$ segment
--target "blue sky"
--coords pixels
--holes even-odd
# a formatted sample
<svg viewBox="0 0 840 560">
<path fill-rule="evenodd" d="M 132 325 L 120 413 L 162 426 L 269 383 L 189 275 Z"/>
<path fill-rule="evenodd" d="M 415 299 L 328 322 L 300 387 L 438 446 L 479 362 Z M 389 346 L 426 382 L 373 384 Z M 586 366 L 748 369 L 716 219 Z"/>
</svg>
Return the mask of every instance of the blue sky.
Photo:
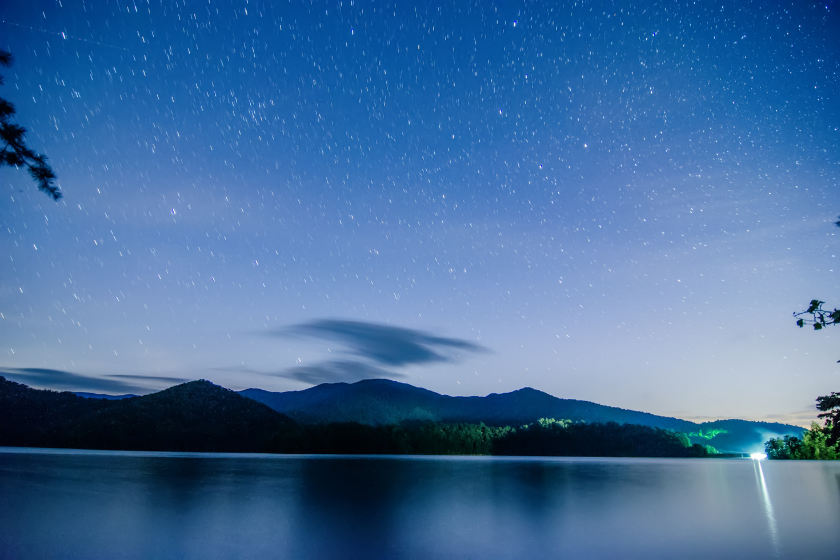
<svg viewBox="0 0 840 560">
<path fill-rule="evenodd" d="M 0 95 L 15 103 L 30 145 L 49 156 L 66 197 L 56 204 L 38 192 L 23 171 L 0 170 L 3 271 L 0 277 L 0 365 L 9 377 L 41 387 L 144 393 L 187 379 L 205 378 L 230 388 L 301 389 L 315 382 L 385 376 L 451 395 L 481 395 L 532 386 L 555 395 L 686 418 L 738 417 L 810 422 L 815 397 L 839 388 L 840 333 L 799 330 L 790 315 L 816 297 L 840 305 L 836 266 L 840 210 L 839 22 L 835 3 L 719 2 L 516 2 L 394 3 L 352 2 L 189 2 L 181 6 L 151 2 L 30 2 L 1 7 L 2 46 L 16 56 Z"/>
</svg>

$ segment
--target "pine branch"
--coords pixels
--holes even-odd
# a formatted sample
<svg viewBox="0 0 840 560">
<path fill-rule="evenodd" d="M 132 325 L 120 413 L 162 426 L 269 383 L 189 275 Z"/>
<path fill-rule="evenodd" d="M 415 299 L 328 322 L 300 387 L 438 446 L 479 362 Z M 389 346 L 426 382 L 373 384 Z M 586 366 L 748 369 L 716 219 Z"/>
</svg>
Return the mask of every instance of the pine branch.
<svg viewBox="0 0 840 560">
<path fill-rule="evenodd" d="M 13 104 L 4 99 L 0 98 L 0 142 L 4 143 L 0 152 L 0 167 L 7 166 L 19 168 L 26 167 L 30 175 L 36 183 L 38 189 L 57 201 L 64 196 L 56 184 L 57 177 L 48 163 L 45 155 L 36 153 L 25 144 L 25 128 L 9 121 L 16 112 Z M 12 66 L 13 60 L 11 53 L 0 49 L 0 66 L 7 67 Z M 4 83 L 2 75 L 0 77 L 0 86 Z"/>
</svg>

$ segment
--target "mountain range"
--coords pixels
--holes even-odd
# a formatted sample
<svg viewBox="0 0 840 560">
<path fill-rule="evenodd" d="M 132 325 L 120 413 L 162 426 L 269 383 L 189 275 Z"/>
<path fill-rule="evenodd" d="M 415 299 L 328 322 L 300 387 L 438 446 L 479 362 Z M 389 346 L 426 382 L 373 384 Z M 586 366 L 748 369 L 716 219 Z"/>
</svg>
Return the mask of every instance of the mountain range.
<svg viewBox="0 0 840 560">
<path fill-rule="evenodd" d="M 428 421 L 442 423 L 483 423 L 490 426 L 518 426 L 534 422 L 541 418 L 549 418 L 588 422 L 634 424 L 683 432 L 689 435 L 692 443 L 711 445 L 721 451 L 734 452 L 762 451 L 768 438 L 789 435 L 801 437 L 802 428 L 786 424 L 736 420 L 723 420 L 701 423 L 602 405 L 587 401 L 558 398 L 538 390 L 526 388 L 503 394 L 491 394 L 485 397 L 456 397 L 443 395 L 407 384 L 385 379 L 369 379 L 351 383 L 322 384 L 301 391 L 273 392 L 253 388 L 240 391 L 242 395 L 262 403 L 302 424 L 322 424 L 340 422 L 353 422 L 374 426 Z"/>
<path fill-rule="evenodd" d="M 701 423 L 601 405 L 592 402 L 559 398 L 531 388 L 483 397 L 451 397 L 390 380 L 373 379 L 350 383 L 323 384 L 301 391 L 273 392 L 250 388 L 238 393 L 202 380 L 185 383 L 144 396 L 60 392 L 34 389 L 0 377 L 0 445 L 16 446 L 175 451 L 396 453 L 457 453 L 492 452 L 494 438 L 508 430 L 547 418 L 608 427 L 613 439 L 621 437 L 615 424 L 643 427 L 642 435 L 650 441 L 664 441 L 661 430 L 686 433 L 690 444 L 710 445 L 723 452 L 759 452 L 768 438 L 802 434 L 802 428 L 783 424 L 732 420 Z"/>
</svg>

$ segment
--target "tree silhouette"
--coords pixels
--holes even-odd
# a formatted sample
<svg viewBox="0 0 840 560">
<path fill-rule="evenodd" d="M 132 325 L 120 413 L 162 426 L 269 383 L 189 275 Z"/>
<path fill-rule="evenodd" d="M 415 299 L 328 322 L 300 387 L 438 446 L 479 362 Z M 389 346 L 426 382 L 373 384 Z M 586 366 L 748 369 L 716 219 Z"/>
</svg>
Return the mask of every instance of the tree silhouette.
<svg viewBox="0 0 840 560">
<path fill-rule="evenodd" d="M 805 324 L 813 325 L 815 330 L 820 330 L 829 325 L 840 323 L 840 310 L 836 309 L 830 311 L 822 308 L 822 306 L 825 302 L 818 300 L 812 300 L 807 310 L 798 313 L 794 313 L 794 317 L 799 317 L 796 324 L 800 327 L 804 327 Z"/>
<path fill-rule="evenodd" d="M 823 412 L 817 416 L 825 419 L 825 431 L 828 436 L 827 444 L 833 446 L 837 444 L 840 439 L 840 393 L 833 392 L 828 396 L 823 396 L 817 397 L 817 409 Z"/>
<path fill-rule="evenodd" d="M 822 308 L 825 302 L 820 300 L 814 299 L 810 303 L 808 308 L 804 311 L 794 313 L 793 315 L 798 318 L 796 323 L 800 328 L 806 325 L 813 325 L 814 330 L 820 330 L 830 325 L 840 324 L 840 310 L 834 309 L 830 311 Z M 840 228 L 840 220 L 834 223 Z"/>
<path fill-rule="evenodd" d="M 0 140 L 4 144 L 0 153 L 0 167 L 7 166 L 19 168 L 25 166 L 38 185 L 38 189 L 46 194 L 56 201 L 62 198 L 63 194 L 55 183 L 56 176 L 44 155 L 36 153 L 27 146 L 24 139 L 26 128 L 9 121 L 16 112 L 14 106 L 5 99 L 0 98 Z M 9 67 L 13 64 L 12 54 L 0 48 L 0 66 Z M 0 86 L 5 82 L 1 74 L 0 75 Z"/>
</svg>

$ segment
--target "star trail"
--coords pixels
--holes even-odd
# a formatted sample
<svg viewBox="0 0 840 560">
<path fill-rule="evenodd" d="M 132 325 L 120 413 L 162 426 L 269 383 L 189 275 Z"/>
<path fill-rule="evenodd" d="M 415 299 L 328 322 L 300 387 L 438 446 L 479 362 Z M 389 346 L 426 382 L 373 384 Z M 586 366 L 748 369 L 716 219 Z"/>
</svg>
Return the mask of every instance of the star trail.
<svg viewBox="0 0 840 560">
<path fill-rule="evenodd" d="M 840 331 L 797 330 L 791 315 L 816 297 L 840 306 L 837 264 L 840 203 L 840 24 L 836 2 L 665 1 L 627 2 L 257 2 L 63 1 L 6 3 L 0 10 L 0 46 L 15 55 L 0 96 L 14 103 L 32 149 L 48 155 L 65 197 L 55 204 L 38 191 L 24 172 L 0 168 L 0 271 L 0 366 L 6 376 L 39 387 L 137 393 L 163 389 L 179 379 L 205 378 L 229 388 L 302 389 L 316 382 L 388 377 L 451 395 L 483 395 L 530 386 L 555 395 L 690 419 L 728 417 L 810 423 L 815 396 L 839 388 Z"/>
</svg>

